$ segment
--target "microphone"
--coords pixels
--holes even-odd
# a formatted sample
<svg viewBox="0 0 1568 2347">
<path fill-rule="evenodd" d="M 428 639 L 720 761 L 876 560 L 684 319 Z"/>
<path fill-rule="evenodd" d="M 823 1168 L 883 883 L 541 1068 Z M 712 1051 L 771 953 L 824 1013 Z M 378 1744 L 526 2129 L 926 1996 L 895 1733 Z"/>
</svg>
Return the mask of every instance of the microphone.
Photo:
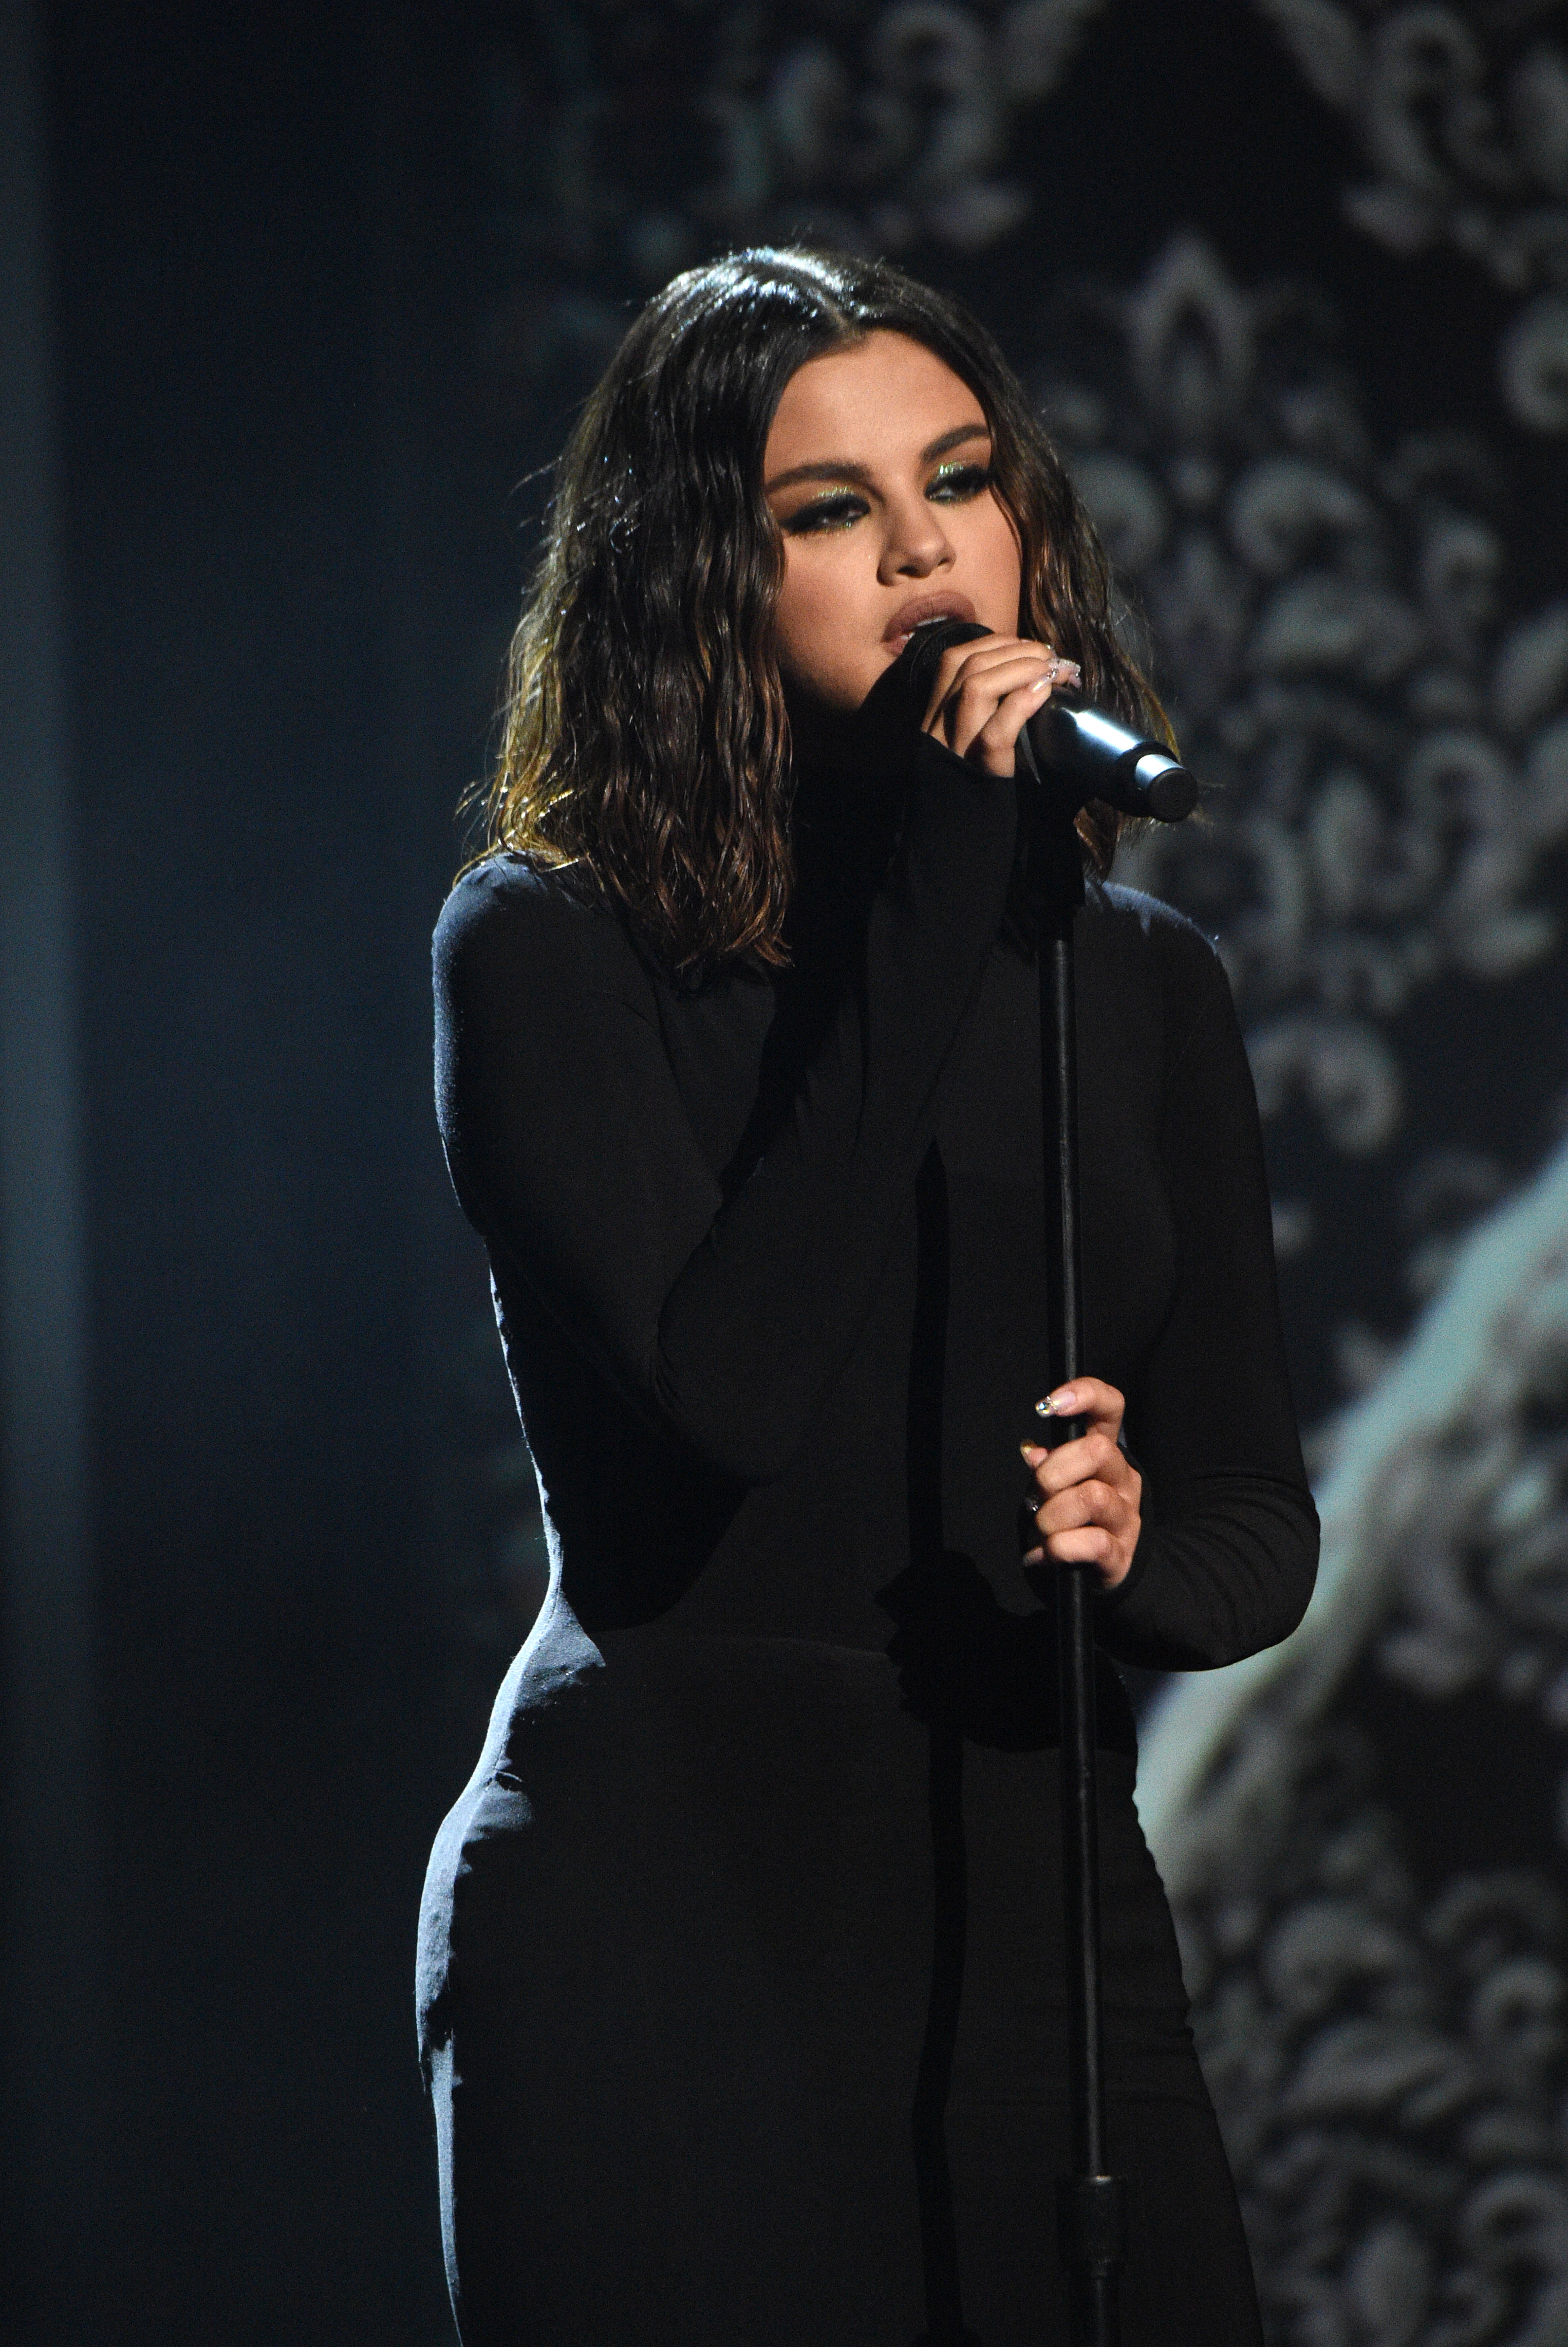
<svg viewBox="0 0 1568 2347">
<path fill-rule="evenodd" d="M 1197 781 L 1163 743 L 1136 733 L 1122 720 L 1092 706 L 1077 695 L 1054 692 L 1043 709 L 1029 720 L 1019 739 L 1025 764 L 1039 782 L 1048 774 L 1062 777 L 1080 792 L 1073 807 L 1091 798 L 1107 803 L 1126 815 L 1172 823 L 1184 819 L 1197 801 Z M 952 646 L 992 632 L 976 622 L 947 617 L 923 622 L 914 630 L 898 660 L 918 721 L 928 706 L 941 655 Z"/>
</svg>

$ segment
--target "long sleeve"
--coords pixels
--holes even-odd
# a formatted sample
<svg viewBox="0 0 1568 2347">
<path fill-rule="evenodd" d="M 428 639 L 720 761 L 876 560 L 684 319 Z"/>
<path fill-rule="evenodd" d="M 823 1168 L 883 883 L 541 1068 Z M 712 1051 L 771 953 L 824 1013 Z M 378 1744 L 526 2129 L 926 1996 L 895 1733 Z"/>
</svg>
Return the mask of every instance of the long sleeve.
<svg viewBox="0 0 1568 2347">
<path fill-rule="evenodd" d="M 1171 1016 L 1159 1150 L 1174 1224 L 1175 1276 L 1173 1304 L 1128 1394 L 1127 1440 L 1144 1476 L 1144 1528 L 1128 1580 L 1097 1607 L 1099 1641 L 1120 1659 L 1153 1668 L 1223 1665 L 1284 1638 L 1298 1623 L 1314 1583 L 1318 1525 L 1302 1463 L 1280 1329 L 1266 1172 L 1254 1090 L 1225 974 L 1213 950 L 1185 924 L 1163 918 L 1155 937 Z"/>
<path fill-rule="evenodd" d="M 897 850 L 871 904 L 863 948 L 782 1117 L 741 1186 L 727 1199 L 684 1110 L 664 1046 L 652 985 L 616 921 L 511 859 L 491 859 L 456 887 L 436 933 L 437 1110 L 459 1198 L 494 1253 L 507 1259 L 593 1368 L 701 1463 L 745 1482 L 767 1481 L 787 1466 L 863 1321 L 885 1255 L 895 1198 L 910 1181 L 929 1138 L 940 1072 L 975 991 L 1004 907 L 1017 826 L 1013 784 L 981 775 L 923 736 L 914 747 L 906 813 Z"/>
</svg>

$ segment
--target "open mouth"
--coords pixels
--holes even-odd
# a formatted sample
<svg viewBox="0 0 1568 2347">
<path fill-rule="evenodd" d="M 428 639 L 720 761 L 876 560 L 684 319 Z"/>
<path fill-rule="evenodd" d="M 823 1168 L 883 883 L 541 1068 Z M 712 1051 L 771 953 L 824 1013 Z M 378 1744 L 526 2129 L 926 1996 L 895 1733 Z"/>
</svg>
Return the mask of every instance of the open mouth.
<svg viewBox="0 0 1568 2347">
<path fill-rule="evenodd" d="M 927 621 L 952 618 L 976 622 L 977 615 L 973 605 L 967 597 L 952 591 L 943 590 L 910 600 L 895 613 L 885 632 L 884 640 L 891 657 L 896 658 L 902 651 L 915 630 Z"/>
</svg>

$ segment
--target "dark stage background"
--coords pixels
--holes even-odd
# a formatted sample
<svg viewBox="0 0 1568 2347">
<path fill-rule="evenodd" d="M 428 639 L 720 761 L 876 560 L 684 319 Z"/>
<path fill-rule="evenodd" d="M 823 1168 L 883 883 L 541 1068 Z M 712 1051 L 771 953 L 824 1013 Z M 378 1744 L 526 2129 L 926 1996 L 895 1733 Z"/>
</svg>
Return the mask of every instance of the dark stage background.
<svg viewBox="0 0 1568 2347">
<path fill-rule="evenodd" d="M 286 2347 L 448 2339 L 408 1977 L 421 1868 L 538 1583 L 537 1522 L 489 1327 L 482 1266 L 447 1194 L 429 1106 L 427 937 L 460 848 L 452 808 L 483 765 L 499 661 L 545 491 L 538 477 L 640 293 L 726 243 L 804 230 L 889 251 L 975 302 L 1033 384 L 1105 527 L 1191 757 L 1214 785 L 1204 827 L 1132 867 L 1222 935 L 1266 1112 L 1294 1366 L 1327 1523 L 1324 1595 L 1284 1659 L 1146 1697 L 1145 1813 L 1179 1905 L 1197 2012 L 1279 2347 L 1547 2347 L 1568 2337 L 1564 1919 L 1568 1713 L 1568 1031 L 1561 919 L 1568 819 L 1568 26 L 1556 1 L 1158 0 L 854 0 L 196 8 L 4 3 L 0 139 L 0 1275 L 4 1281 L 7 2299 L 28 2347 Z"/>
</svg>

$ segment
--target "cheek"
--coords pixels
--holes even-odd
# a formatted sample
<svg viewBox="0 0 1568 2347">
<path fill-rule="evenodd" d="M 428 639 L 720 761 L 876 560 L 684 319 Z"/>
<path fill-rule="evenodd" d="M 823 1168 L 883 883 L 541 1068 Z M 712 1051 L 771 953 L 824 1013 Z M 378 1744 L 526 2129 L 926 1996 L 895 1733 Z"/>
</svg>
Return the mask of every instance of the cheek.
<svg viewBox="0 0 1568 2347">
<path fill-rule="evenodd" d="M 993 595 L 1012 614 L 1020 612 L 1022 584 L 1021 559 L 1016 533 L 1007 513 L 995 503 L 989 503 L 976 511 L 977 534 L 975 547 L 976 559 L 983 565 Z M 1010 627 L 1019 624 L 1015 617 L 1006 623 Z"/>
<path fill-rule="evenodd" d="M 845 668 L 852 665 L 848 644 L 854 631 L 855 583 L 850 564 L 835 564 L 825 548 L 813 547 L 809 556 L 787 556 L 776 610 L 775 634 L 780 668 L 786 677 L 821 692 L 846 683 Z"/>
<path fill-rule="evenodd" d="M 775 610 L 775 636 L 781 665 L 788 671 L 797 666 L 803 651 L 815 630 L 813 585 L 797 562 L 787 558 Z"/>
</svg>

